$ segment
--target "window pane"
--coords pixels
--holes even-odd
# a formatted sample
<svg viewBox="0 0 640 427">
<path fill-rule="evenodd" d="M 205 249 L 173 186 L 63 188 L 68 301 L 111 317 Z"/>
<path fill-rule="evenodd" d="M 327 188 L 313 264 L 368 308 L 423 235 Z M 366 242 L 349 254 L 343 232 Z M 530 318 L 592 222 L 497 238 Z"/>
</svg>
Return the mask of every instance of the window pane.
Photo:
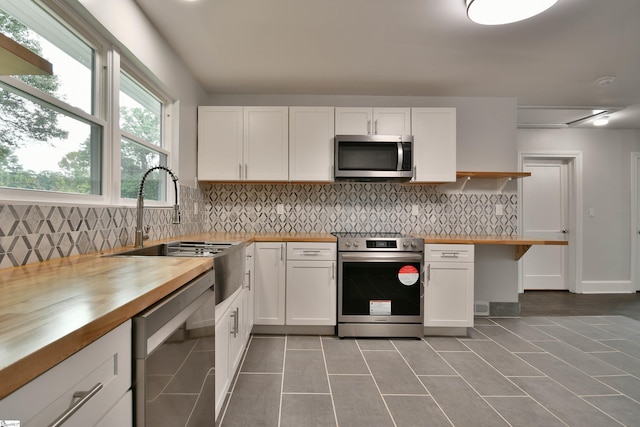
<svg viewBox="0 0 640 427">
<path fill-rule="evenodd" d="M 152 144 L 161 146 L 161 132 L 162 102 L 124 72 L 121 72 L 120 79 L 120 128 Z"/>
<path fill-rule="evenodd" d="M 101 194 L 101 164 L 102 130 L 100 126 L 88 123 L 73 116 L 60 111 L 45 103 L 27 96 L 0 82 L 0 162 L 0 186 L 13 188 L 30 189 L 86 194 Z"/>
<path fill-rule="evenodd" d="M 142 177 L 147 170 L 155 166 L 167 166 L 167 156 L 152 150 L 142 145 L 128 139 L 123 138 L 121 142 L 121 198 L 137 198 L 137 194 L 139 183 Z M 166 201 L 166 187 L 167 177 L 165 171 L 154 171 L 146 178 L 144 189 L 144 198 L 148 200 Z"/>
<path fill-rule="evenodd" d="M 24 1 L 18 2 L 7 0 L 0 0 L 0 32 L 18 42 L 46 59 L 53 64 L 54 75 L 50 76 L 28 75 L 14 76 L 32 86 L 90 114 L 93 114 L 93 84 L 94 50 L 41 8 L 31 1 Z"/>
</svg>

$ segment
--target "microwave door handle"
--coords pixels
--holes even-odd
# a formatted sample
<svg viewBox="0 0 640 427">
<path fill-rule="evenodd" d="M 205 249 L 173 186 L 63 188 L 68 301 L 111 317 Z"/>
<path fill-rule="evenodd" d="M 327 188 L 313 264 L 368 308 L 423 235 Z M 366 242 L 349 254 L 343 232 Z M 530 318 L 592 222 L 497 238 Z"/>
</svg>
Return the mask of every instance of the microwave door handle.
<svg viewBox="0 0 640 427">
<path fill-rule="evenodd" d="M 400 171 L 402 170 L 404 153 L 403 146 L 402 142 L 401 141 L 397 143 L 397 148 L 398 154 L 397 159 L 398 157 L 397 169 L 395 170 Z"/>
</svg>

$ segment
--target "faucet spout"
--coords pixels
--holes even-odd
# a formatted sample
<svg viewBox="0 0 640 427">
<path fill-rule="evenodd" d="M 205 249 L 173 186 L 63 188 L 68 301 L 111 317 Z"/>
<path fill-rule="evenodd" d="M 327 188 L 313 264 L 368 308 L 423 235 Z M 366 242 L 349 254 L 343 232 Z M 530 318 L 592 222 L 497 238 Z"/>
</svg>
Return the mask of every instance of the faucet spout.
<svg viewBox="0 0 640 427">
<path fill-rule="evenodd" d="M 178 200 L 178 188 L 177 184 L 178 178 L 170 169 L 164 166 L 156 166 L 147 170 L 142 177 L 138 187 L 136 218 L 135 241 L 135 247 L 139 248 L 143 247 L 143 243 L 148 237 L 143 226 L 144 196 L 144 185 L 147 178 L 150 173 L 156 170 L 163 170 L 170 174 L 172 180 L 174 185 L 174 195 L 175 203 L 173 207 L 172 224 L 180 224 L 180 214 Z"/>
</svg>

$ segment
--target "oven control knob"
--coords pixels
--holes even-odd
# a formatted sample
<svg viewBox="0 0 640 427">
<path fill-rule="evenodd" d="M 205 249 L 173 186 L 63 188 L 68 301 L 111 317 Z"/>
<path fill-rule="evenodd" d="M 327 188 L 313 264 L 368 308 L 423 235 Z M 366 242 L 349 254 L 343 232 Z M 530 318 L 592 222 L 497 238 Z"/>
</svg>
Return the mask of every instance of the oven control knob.
<svg viewBox="0 0 640 427">
<path fill-rule="evenodd" d="M 354 241 L 353 246 L 355 247 L 359 247 L 359 245 L 360 245 L 358 241 Z"/>
<path fill-rule="evenodd" d="M 349 240 L 348 239 L 345 243 L 346 248 L 347 247 L 351 247 L 352 245 L 351 241 Z"/>
<path fill-rule="evenodd" d="M 411 241 L 411 246 L 412 248 L 416 248 L 417 246 L 417 245 L 416 241 Z"/>
<path fill-rule="evenodd" d="M 403 241 L 403 247 L 407 248 L 408 246 L 409 248 L 409 242 L 407 241 Z"/>
</svg>

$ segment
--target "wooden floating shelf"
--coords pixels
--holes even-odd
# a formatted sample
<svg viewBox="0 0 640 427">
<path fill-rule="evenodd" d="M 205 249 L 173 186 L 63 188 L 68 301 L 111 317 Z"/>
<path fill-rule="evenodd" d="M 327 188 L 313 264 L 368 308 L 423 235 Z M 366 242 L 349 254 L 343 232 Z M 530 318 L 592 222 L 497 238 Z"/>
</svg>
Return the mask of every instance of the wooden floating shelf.
<svg viewBox="0 0 640 427">
<path fill-rule="evenodd" d="M 520 178 L 527 177 L 531 176 L 531 172 L 472 172 L 460 171 L 456 173 L 456 177 L 459 178 L 466 177 L 478 179 L 499 179 L 508 178 L 515 179 Z"/>
<path fill-rule="evenodd" d="M 52 64 L 36 54 L 3 34 L 0 34 L 0 75 L 49 75 L 53 74 L 53 69 Z"/>
</svg>

